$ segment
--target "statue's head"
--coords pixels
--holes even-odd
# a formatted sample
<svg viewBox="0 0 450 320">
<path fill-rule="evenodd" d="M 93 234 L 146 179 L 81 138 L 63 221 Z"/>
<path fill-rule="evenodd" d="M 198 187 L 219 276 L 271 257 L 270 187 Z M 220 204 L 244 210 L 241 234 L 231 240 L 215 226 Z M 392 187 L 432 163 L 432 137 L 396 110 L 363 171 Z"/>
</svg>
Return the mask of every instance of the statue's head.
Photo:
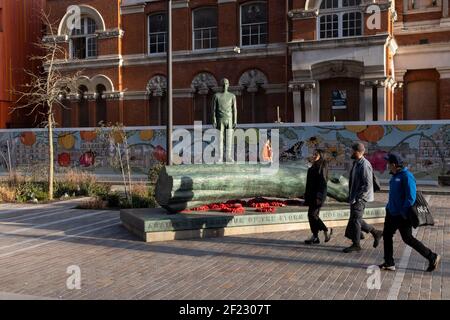
<svg viewBox="0 0 450 320">
<path fill-rule="evenodd" d="M 221 84 L 224 90 L 227 91 L 229 87 L 229 80 L 225 78 L 223 80 L 222 78 Z"/>
</svg>

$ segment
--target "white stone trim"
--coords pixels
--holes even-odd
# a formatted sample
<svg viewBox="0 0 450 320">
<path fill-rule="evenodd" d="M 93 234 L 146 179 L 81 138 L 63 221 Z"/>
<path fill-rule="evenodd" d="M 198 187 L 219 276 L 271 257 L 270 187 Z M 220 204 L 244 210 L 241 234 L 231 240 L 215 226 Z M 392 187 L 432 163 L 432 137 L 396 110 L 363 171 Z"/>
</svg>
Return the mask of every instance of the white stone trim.
<svg viewBox="0 0 450 320">
<path fill-rule="evenodd" d="M 172 9 L 189 8 L 189 0 L 175 0 L 172 5 Z"/>
<path fill-rule="evenodd" d="M 448 71 L 450 67 L 450 43 L 436 43 L 432 44 L 407 46 L 400 46 L 394 58 L 394 63 L 396 67 L 395 73 L 396 81 L 402 81 L 404 73 L 409 69 L 425 69 L 436 68 L 441 74 L 441 78 L 449 78 L 450 76 Z"/>
<path fill-rule="evenodd" d="M 263 87 L 265 90 L 266 94 L 283 93 L 287 92 L 286 91 L 286 85 L 284 84 L 265 84 L 267 85 L 263 85 Z"/>
<path fill-rule="evenodd" d="M 437 12 L 441 12 L 441 8 L 440 6 L 436 6 L 436 7 L 425 8 L 417 9 L 409 9 L 405 12 L 403 12 L 403 15 L 408 15 L 424 13 Z"/>
<path fill-rule="evenodd" d="M 190 51 L 185 50 L 179 51 L 175 51 L 173 54 L 173 62 L 207 61 L 213 60 L 214 61 L 222 59 L 240 59 L 252 57 L 283 56 L 285 55 L 286 45 L 279 43 L 270 45 L 262 48 L 251 48 L 245 47 L 241 48 L 241 53 L 235 52 L 235 47 L 221 47 L 216 50 L 200 51 L 196 50 Z M 148 55 L 144 54 L 128 55 L 123 55 L 124 66 L 144 65 L 165 63 L 166 59 L 166 53 L 162 53 L 160 54 L 154 54 Z"/>
<path fill-rule="evenodd" d="M 96 86 L 100 84 L 104 85 L 107 91 L 107 93 L 115 92 L 114 87 L 114 85 L 111 79 L 105 75 L 99 74 L 101 75 L 96 75 L 90 79 L 92 86 L 92 87 L 94 90 L 95 91 Z"/>
<path fill-rule="evenodd" d="M 104 20 L 102 16 L 99 11 L 95 8 L 91 6 L 87 5 L 77 5 L 80 9 L 81 15 L 89 17 L 95 20 L 97 25 L 97 31 L 105 31 L 106 29 L 106 25 Z M 58 28 L 58 36 L 59 36 L 67 34 L 67 29 L 66 20 L 73 14 L 70 12 L 66 12 L 66 13 L 61 20 L 59 25 Z"/>
<path fill-rule="evenodd" d="M 99 56 L 95 58 L 91 58 L 80 60 L 75 59 L 65 60 L 59 60 L 55 62 L 55 66 L 60 70 L 65 71 L 71 70 L 94 69 L 98 68 L 119 67 L 122 65 L 123 60 L 121 55 L 106 55 L 104 56 Z"/>
<path fill-rule="evenodd" d="M 440 74 L 440 78 L 443 79 L 449 79 L 450 77 L 450 66 L 446 66 L 448 67 L 437 68 L 437 70 Z"/>
<path fill-rule="evenodd" d="M 367 35 L 351 37 L 337 38 L 315 40 L 301 41 L 293 41 L 289 43 L 289 46 L 292 51 L 297 51 L 323 49 L 333 49 L 339 47 L 353 47 L 368 46 L 380 44 L 384 44 L 388 36 L 389 36 L 387 32 L 382 34 L 372 35 L 367 36 Z"/>
<path fill-rule="evenodd" d="M 121 13 L 121 15 L 133 14 L 140 13 L 144 13 L 145 11 L 145 4 L 140 4 L 136 5 L 132 5 L 126 6 L 122 5 L 120 9 Z"/>
</svg>

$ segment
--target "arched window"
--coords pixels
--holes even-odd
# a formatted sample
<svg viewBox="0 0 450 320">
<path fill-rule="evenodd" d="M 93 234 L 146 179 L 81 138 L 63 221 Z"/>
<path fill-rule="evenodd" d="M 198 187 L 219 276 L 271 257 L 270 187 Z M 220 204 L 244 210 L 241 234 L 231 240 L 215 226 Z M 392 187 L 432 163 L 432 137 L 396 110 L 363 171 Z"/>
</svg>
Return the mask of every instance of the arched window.
<svg viewBox="0 0 450 320">
<path fill-rule="evenodd" d="M 167 123 L 167 96 L 166 92 L 167 88 L 167 80 L 165 76 L 157 75 L 152 77 L 148 83 L 146 88 L 148 99 L 149 120 L 148 121 L 150 125 L 163 125 Z"/>
<path fill-rule="evenodd" d="M 148 32 L 149 36 L 148 45 L 148 49 L 150 54 L 158 53 L 162 53 L 166 52 L 167 40 L 167 17 L 166 13 L 160 13 L 156 14 L 148 15 Z"/>
<path fill-rule="evenodd" d="M 256 69 L 252 69 L 244 73 L 239 80 L 239 84 L 242 88 L 241 104 L 238 108 L 238 123 L 264 123 L 268 121 L 267 116 L 268 114 L 267 95 L 265 91 L 264 86 L 268 84 L 268 80 L 264 73 Z"/>
<path fill-rule="evenodd" d="M 211 124 L 212 116 L 212 103 L 214 92 L 214 88 L 218 87 L 217 81 L 212 74 L 207 72 L 203 72 L 194 77 L 191 86 L 194 92 L 194 121 L 202 121 L 203 124 Z"/>
<path fill-rule="evenodd" d="M 361 0 L 322 0 L 318 21 L 318 39 L 358 36 L 362 35 L 363 25 L 363 16 L 360 8 L 359 7 Z"/>
<path fill-rule="evenodd" d="M 89 127 L 89 103 L 85 96 L 85 95 L 88 91 L 88 88 L 83 85 L 78 88 L 79 93 L 78 108 L 78 126 L 81 127 Z"/>
<path fill-rule="evenodd" d="M 266 2 L 252 2 L 252 3 L 241 5 L 241 46 L 248 46 L 265 44 L 267 43 L 268 29 L 267 5 Z"/>
<path fill-rule="evenodd" d="M 103 94 L 107 91 L 105 86 L 102 84 L 98 84 L 96 87 L 96 91 L 97 95 L 96 100 L 96 124 L 98 124 L 101 122 L 107 123 L 107 107 L 106 100 Z"/>
<path fill-rule="evenodd" d="M 95 34 L 97 27 L 97 25 L 94 19 L 87 17 L 81 19 L 81 29 L 73 29 L 70 39 L 71 53 L 71 57 L 74 59 L 81 59 L 92 58 L 97 56 L 97 35 Z"/>
<path fill-rule="evenodd" d="M 193 12 L 193 46 L 194 50 L 216 48 L 217 46 L 217 29 L 218 23 L 217 8 L 201 8 L 197 9 Z"/>
<path fill-rule="evenodd" d="M 68 98 L 67 97 L 70 92 L 70 90 L 66 88 L 64 89 L 63 89 L 59 98 L 61 106 L 61 127 L 65 127 L 64 128 L 73 126 L 72 125 L 72 112 L 70 106 L 70 102 Z"/>
</svg>

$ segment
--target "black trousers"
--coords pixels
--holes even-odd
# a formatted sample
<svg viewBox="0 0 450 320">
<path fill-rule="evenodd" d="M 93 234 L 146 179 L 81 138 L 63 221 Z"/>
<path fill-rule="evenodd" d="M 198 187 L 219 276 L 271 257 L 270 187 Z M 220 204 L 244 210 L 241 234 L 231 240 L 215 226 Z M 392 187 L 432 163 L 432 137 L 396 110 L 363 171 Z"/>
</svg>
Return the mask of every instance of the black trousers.
<svg viewBox="0 0 450 320">
<path fill-rule="evenodd" d="M 320 218 L 319 214 L 321 206 L 314 205 L 310 205 L 308 211 L 308 218 L 310 226 L 311 232 L 312 230 L 313 235 L 317 236 L 320 230 L 321 231 L 328 231 L 328 229 Z"/>
<path fill-rule="evenodd" d="M 412 226 L 408 219 L 407 219 L 402 216 L 392 216 L 387 212 L 385 220 L 384 228 L 383 232 L 384 248 L 384 258 L 386 263 L 392 265 L 394 264 L 393 251 L 393 237 L 397 229 L 398 229 L 401 235 L 403 241 L 414 249 L 424 257 L 428 259 L 432 258 L 433 253 L 430 249 L 426 247 L 418 240 L 412 235 Z"/>
<path fill-rule="evenodd" d="M 345 233 L 346 237 L 352 240 L 353 244 L 358 245 L 360 244 L 361 234 L 362 230 L 367 233 L 374 231 L 374 227 L 363 220 L 363 217 L 366 204 L 364 200 L 357 200 L 355 204 L 351 204 L 350 209 L 350 215 L 347 227 Z"/>
</svg>

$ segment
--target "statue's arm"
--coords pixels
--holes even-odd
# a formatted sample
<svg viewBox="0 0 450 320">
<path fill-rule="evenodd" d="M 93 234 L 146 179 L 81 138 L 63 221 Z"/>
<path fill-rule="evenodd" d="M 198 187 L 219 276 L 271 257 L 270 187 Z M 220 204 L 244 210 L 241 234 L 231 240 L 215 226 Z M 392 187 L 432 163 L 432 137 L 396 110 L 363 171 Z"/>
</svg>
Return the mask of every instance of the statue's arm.
<svg viewBox="0 0 450 320">
<path fill-rule="evenodd" d="M 215 129 L 217 126 L 216 112 L 217 104 L 217 97 L 218 96 L 214 95 L 212 101 L 212 115 L 211 113 L 212 121 L 212 125 Z"/>
</svg>

